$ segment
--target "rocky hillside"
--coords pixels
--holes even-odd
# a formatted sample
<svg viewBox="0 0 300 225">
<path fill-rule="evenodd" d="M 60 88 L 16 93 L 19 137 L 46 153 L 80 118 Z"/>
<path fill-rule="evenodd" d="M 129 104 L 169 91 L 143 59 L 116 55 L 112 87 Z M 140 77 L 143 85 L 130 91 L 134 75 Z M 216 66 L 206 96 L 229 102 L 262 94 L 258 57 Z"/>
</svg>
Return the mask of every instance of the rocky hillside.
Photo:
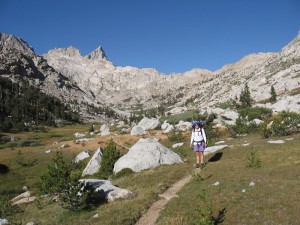
<svg viewBox="0 0 300 225">
<path fill-rule="evenodd" d="M 184 106 L 205 108 L 234 98 L 239 95 L 245 83 L 248 83 L 252 97 L 257 103 L 266 101 L 270 96 L 271 85 L 273 85 L 279 97 L 279 101 L 285 102 L 285 98 L 296 105 L 299 98 L 300 88 L 300 34 L 278 53 L 257 53 L 246 56 L 238 62 L 228 65 L 214 72 L 204 69 L 196 69 L 180 74 L 165 75 L 152 68 L 141 69 L 129 66 L 123 67 L 117 66 L 109 61 L 102 47 L 98 48 L 86 56 L 81 55 L 80 51 L 73 47 L 54 49 L 42 56 L 36 55 L 31 47 L 21 39 L 11 35 L 0 34 L 0 75 L 13 78 L 20 77 L 28 80 L 45 92 L 59 97 L 68 102 L 76 100 L 79 104 L 87 102 L 91 104 L 110 106 L 123 111 L 130 111 L 135 109 L 156 107 L 160 105 L 173 107 Z"/>
</svg>

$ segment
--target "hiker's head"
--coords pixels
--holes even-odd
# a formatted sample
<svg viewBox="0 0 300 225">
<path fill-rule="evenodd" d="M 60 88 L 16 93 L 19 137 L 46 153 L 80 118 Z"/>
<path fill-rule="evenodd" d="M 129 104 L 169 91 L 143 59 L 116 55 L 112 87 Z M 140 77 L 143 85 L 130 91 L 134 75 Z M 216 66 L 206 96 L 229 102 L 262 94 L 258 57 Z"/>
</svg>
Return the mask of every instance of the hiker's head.
<svg viewBox="0 0 300 225">
<path fill-rule="evenodd" d="M 199 124 L 195 124 L 195 128 L 198 129 L 200 128 L 200 125 Z"/>
</svg>

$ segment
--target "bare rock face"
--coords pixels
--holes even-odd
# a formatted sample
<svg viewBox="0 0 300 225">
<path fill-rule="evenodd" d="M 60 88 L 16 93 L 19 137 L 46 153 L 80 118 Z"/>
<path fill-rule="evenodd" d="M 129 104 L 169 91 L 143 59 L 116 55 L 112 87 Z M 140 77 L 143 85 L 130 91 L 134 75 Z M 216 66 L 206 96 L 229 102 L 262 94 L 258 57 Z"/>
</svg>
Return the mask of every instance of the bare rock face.
<svg viewBox="0 0 300 225">
<path fill-rule="evenodd" d="M 148 139 L 141 139 L 135 144 L 130 148 L 128 153 L 120 158 L 114 165 L 114 173 L 118 172 L 125 168 L 129 168 L 136 172 L 147 169 L 153 168 L 162 165 L 170 165 L 183 162 L 179 155 L 170 150 L 159 143 L 157 139 L 146 138 Z"/>
<path fill-rule="evenodd" d="M 131 130 L 130 134 L 133 135 L 143 135 L 148 133 L 142 128 L 143 127 L 138 126 L 134 126 Z"/>
<path fill-rule="evenodd" d="M 158 119 L 154 118 L 149 118 L 145 117 L 139 122 L 138 126 L 142 127 L 145 131 L 150 130 L 152 130 L 158 128 L 160 125 L 160 123 Z"/>
<path fill-rule="evenodd" d="M 257 103 L 265 101 L 270 98 L 270 90 L 272 84 L 278 96 L 278 103 L 270 107 L 275 110 L 287 108 L 291 111 L 300 112 L 298 101 L 300 85 L 300 34 L 278 53 L 259 53 L 251 54 L 232 64 L 226 65 L 214 72 L 203 69 L 195 69 L 182 73 L 173 74 L 166 76 L 152 68 L 141 69 L 129 66 L 124 67 L 116 66 L 108 60 L 102 47 L 98 48 L 86 56 L 82 56 L 79 50 L 73 47 L 50 50 L 47 54 L 40 56 L 36 55 L 33 50 L 25 41 L 12 35 L 0 34 L 0 75 L 7 76 L 15 80 L 19 76 L 30 81 L 30 84 L 40 87 L 43 92 L 53 95 L 66 102 L 76 101 L 79 105 L 85 103 L 111 105 L 117 110 L 122 108 L 122 111 L 131 111 L 134 106 L 141 106 L 146 109 L 155 108 L 161 105 L 166 107 L 171 114 L 175 114 L 188 110 L 190 106 L 204 109 L 235 98 L 239 96 L 246 82 L 250 88 L 251 96 Z M 84 111 L 84 106 L 78 108 Z"/>
<path fill-rule="evenodd" d="M 96 173 L 100 170 L 101 165 L 102 153 L 101 148 L 99 147 L 92 157 L 83 171 L 82 176 L 91 175 L 95 174 Z"/>
</svg>

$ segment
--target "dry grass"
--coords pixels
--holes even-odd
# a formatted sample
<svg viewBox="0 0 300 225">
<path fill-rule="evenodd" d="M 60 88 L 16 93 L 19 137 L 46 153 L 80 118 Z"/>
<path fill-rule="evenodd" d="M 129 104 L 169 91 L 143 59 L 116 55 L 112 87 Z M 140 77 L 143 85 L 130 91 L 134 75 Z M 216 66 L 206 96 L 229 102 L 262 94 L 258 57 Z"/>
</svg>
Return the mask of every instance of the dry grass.
<svg viewBox="0 0 300 225">
<path fill-rule="evenodd" d="M 300 219 L 299 211 L 300 189 L 299 190 L 300 181 L 299 177 L 300 171 L 300 134 L 294 136 L 295 140 L 289 141 L 282 145 L 266 144 L 267 139 L 262 139 L 255 135 L 239 139 L 235 139 L 230 142 L 236 147 L 228 148 L 223 150 L 221 159 L 215 162 L 209 162 L 206 168 L 200 173 L 204 180 L 200 181 L 195 180 L 187 185 L 180 193 L 178 198 L 173 200 L 162 213 L 158 224 L 196 224 L 197 218 L 199 221 L 199 214 L 194 210 L 200 203 L 199 195 L 205 191 L 208 195 L 207 205 L 211 205 L 213 209 L 213 214 L 216 218 L 220 210 L 225 209 L 224 220 L 223 224 L 297 224 Z M 262 162 L 261 168 L 255 169 L 245 167 L 247 154 L 252 148 L 256 149 L 258 156 Z M 246 141 L 251 142 L 250 146 L 245 147 L 240 145 Z M 248 187 L 251 181 L 255 182 L 255 187 Z M 219 186 L 211 185 L 217 181 L 221 182 Z M 241 191 L 246 188 L 245 194 Z"/>
<path fill-rule="evenodd" d="M 198 215 L 194 209 L 200 202 L 198 195 L 205 189 L 208 194 L 208 203 L 212 205 L 214 216 L 221 210 L 226 209 L 224 224 L 296 224 L 300 219 L 298 208 L 300 197 L 299 180 L 300 168 L 300 134 L 293 136 L 294 140 L 281 145 L 266 144 L 267 139 L 263 139 L 258 135 L 249 135 L 245 137 L 229 140 L 225 138 L 226 144 L 235 146 L 223 150 L 220 160 L 208 163 L 200 175 L 204 180 L 196 179 L 185 186 L 179 194 L 179 198 L 173 199 L 162 212 L 158 224 L 194 224 Z M 45 225 L 49 224 L 134 224 L 145 213 L 152 203 L 158 199 L 158 194 L 162 193 L 176 181 L 193 171 L 192 165 L 195 159 L 192 151 L 188 148 L 190 133 L 184 133 L 185 144 L 184 148 L 187 153 L 185 163 L 179 165 L 165 166 L 126 176 L 112 181 L 116 185 L 134 192 L 135 196 L 133 200 L 120 201 L 102 205 L 94 210 L 85 212 L 71 212 L 64 209 L 57 203 L 53 203 L 48 199 L 43 199 L 41 209 L 34 203 L 21 206 L 24 211 L 8 218 L 12 222 L 25 224 L 30 221 Z M 45 150 L 50 148 L 54 151 L 59 149 L 62 144 L 66 144 L 70 146 L 60 150 L 64 155 L 66 159 L 72 159 L 78 153 L 85 149 L 94 152 L 100 144 L 104 147 L 111 137 L 118 144 L 117 147 L 123 155 L 140 137 L 126 135 L 96 136 L 90 141 L 83 145 L 74 143 L 74 133 L 87 131 L 89 126 L 74 126 L 74 127 L 50 129 L 49 133 L 39 134 L 39 138 L 46 146 L 20 148 L 25 159 L 37 159 L 39 164 L 26 168 L 19 168 L 13 163 L 19 149 L 13 150 L 9 148 L 0 150 L 0 162 L 10 166 L 10 172 L 4 175 L 0 174 L 0 195 L 11 195 L 15 196 L 23 185 L 27 185 L 31 190 L 35 190 L 34 185 L 39 176 L 46 168 L 54 153 L 45 154 Z M 252 147 L 257 150 L 257 154 L 263 164 L 260 169 L 246 168 L 246 156 L 251 151 Z M 173 144 L 169 142 L 167 136 L 157 131 L 151 131 L 146 137 L 153 137 L 160 138 L 160 142 L 169 147 Z M 55 144 L 62 136 L 70 139 Z M 18 134 L 19 137 L 27 138 L 29 134 Z M 246 147 L 242 145 L 248 141 L 252 145 Z M 248 187 L 251 181 L 257 184 L 253 187 Z M 219 186 L 211 186 L 217 181 L 221 182 Z M 91 217 L 98 213 L 98 218 Z M 242 189 L 246 189 L 246 193 L 242 193 Z"/>
</svg>

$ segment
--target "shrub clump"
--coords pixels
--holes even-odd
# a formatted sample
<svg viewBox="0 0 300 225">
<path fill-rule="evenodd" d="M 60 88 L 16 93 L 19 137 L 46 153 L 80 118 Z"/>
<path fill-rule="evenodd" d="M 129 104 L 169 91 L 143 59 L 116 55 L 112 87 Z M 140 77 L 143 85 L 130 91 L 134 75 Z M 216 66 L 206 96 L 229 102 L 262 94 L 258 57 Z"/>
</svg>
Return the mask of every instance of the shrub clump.
<svg viewBox="0 0 300 225">
<path fill-rule="evenodd" d="M 98 177 L 101 179 L 108 179 L 113 173 L 113 171 L 114 165 L 119 158 L 120 158 L 120 154 L 116 147 L 116 144 L 111 140 L 110 140 L 103 152 L 102 157 L 100 171 L 99 170 Z"/>
<path fill-rule="evenodd" d="M 263 125 L 262 123 L 261 129 L 261 133 L 263 137 L 268 138 L 272 136 L 284 136 L 299 132 L 300 130 L 300 114 L 292 112 L 286 112 L 284 111 L 267 120 L 266 119 Z"/>
<path fill-rule="evenodd" d="M 169 140 L 169 141 L 174 142 L 182 142 L 184 139 L 184 137 L 181 131 L 174 131 L 172 132 L 167 135 Z"/>
<path fill-rule="evenodd" d="M 260 168 L 261 166 L 261 161 L 258 157 L 255 150 L 252 149 L 251 152 L 248 153 L 247 158 L 246 167 L 253 168 Z"/>
</svg>

